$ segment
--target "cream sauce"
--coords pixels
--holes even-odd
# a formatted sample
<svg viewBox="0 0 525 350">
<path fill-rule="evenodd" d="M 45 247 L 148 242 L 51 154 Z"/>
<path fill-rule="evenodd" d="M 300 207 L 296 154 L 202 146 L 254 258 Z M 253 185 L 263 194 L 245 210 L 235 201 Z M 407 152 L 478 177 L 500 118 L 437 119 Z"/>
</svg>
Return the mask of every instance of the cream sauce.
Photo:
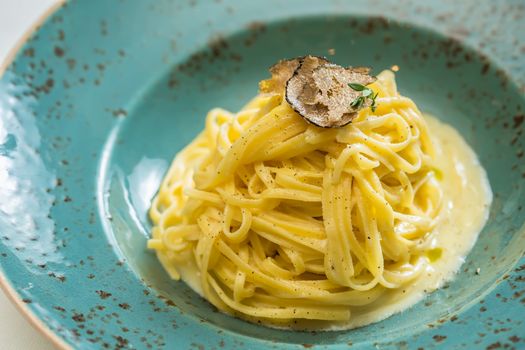
<svg viewBox="0 0 525 350">
<path fill-rule="evenodd" d="M 418 302 L 427 294 L 439 288 L 446 282 L 451 280 L 465 260 L 466 256 L 473 246 L 488 217 L 492 194 L 487 176 L 476 155 L 456 130 L 433 117 L 425 116 L 436 150 L 436 165 L 442 171 L 441 182 L 444 195 L 443 207 L 438 220 L 430 247 L 434 256 L 430 257 L 433 261 L 424 266 L 425 271 L 413 282 L 403 288 L 388 291 L 373 303 L 362 307 L 353 307 L 350 321 L 340 323 L 331 323 L 311 321 L 297 323 L 293 328 L 336 330 L 355 328 L 379 321 L 404 310 Z M 200 282 L 200 274 L 190 253 L 187 253 L 177 257 L 177 270 L 185 282 L 199 294 L 203 295 Z M 273 323 L 268 326 L 277 327 Z M 164 264 L 167 269 L 169 264 Z"/>
<path fill-rule="evenodd" d="M 405 287 L 389 291 L 373 303 L 361 308 L 353 308 L 350 321 L 335 325 L 329 329 L 350 329 L 377 322 L 406 309 L 418 302 L 427 294 L 441 287 L 446 282 L 452 280 L 477 240 L 478 235 L 487 221 L 492 200 L 492 193 L 487 176 L 476 155 L 459 133 L 452 127 L 441 122 L 436 118 L 426 115 L 425 116 L 436 150 L 436 165 L 442 172 L 441 181 L 444 197 L 443 207 L 438 219 L 430 249 L 440 255 L 433 261 L 428 263 L 423 274 L 413 282 Z"/>
</svg>

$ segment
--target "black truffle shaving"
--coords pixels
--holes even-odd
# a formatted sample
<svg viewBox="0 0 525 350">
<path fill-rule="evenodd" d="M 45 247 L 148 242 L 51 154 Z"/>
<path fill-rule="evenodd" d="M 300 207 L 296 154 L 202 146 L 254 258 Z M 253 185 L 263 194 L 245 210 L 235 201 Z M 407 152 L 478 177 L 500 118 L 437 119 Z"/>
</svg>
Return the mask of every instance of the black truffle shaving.
<svg viewBox="0 0 525 350">
<path fill-rule="evenodd" d="M 261 93 L 271 93 L 284 94 L 284 90 L 286 86 L 286 82 L 292 77 L 295 71 L 300 65 L 302 57 L 297 58 L 281 60 L 269 68 L 271 75 L 270 79 L 263 80 L 259 82 L 259 89 Z"/>
<path fill-rule="evenodd" d="M 269 68 L 271 75 L 271 79 L 262 80 L 259 84 L 259 89 L 261 93 L 275 93 L 284 95 L 287 82 L 294 75 L 295 71 L 299 68 L 306 58 L 319 60 L 319 62 L 330 63 L 326 58 L 318 56 L 301 56 L 296 58 L 286 59 L 281 60 Z"/>
<path fill-rule="evenodd" d="M 348 84 L 353 83 L 365 86 L 375 81 L 375 77 L 369 75 L 370 69 L 365 67 L 351 67 L 345 68 L 331 63 L 323 57 L 307 56 L 299 59 L 299 64 L 287 82 L 285 92 L 286 100 L 296 112 L 309 122 L 318 126 L 328 128 L 341 127 L 351 122 L 356 116 L 359 109 L 370 107 L 371 99 L 365 99 L 362 104 L 352 106 L 353 101 L 360 97 L 362 93 L 351 88 Z"/>
</svg>

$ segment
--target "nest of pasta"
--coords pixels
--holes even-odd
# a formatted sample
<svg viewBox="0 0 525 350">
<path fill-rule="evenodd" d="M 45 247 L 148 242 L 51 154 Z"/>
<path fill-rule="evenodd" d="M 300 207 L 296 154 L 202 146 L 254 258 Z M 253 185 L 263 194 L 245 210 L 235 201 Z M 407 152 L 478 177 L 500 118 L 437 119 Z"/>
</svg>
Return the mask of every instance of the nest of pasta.
<svg viewBox="0 0 525 350">
<path fill-rule="evenodd" d="M 418 277 L 425 262 L 424 251 L 431 236 L 441 201 L 441 190 L 432 167 L 433 149 L 425 122 L 412 100 L 398 95 L 392 72 L 383 72 L 368 86 L 378 95 L 376 112 L 365 106 L 355 113 L 350 124 L 339 128 L 322 128 L 305 121 L 288 101 L 281 82 L 267 81 L 262 84 L 277 84 L 258 96 L 236 114 L 215 108 L 207 115 L 205 131 L 177 155 L 151 207 L 150 216 L 154 225 L 149 247 L 156 250 L 160 260 L 174 279 L 190 280 L 189 274 L 199 275 L 193 286 L 219 309 L 250 320 L 275 324 L 287 324 L 302 319 L 332 322 L 349 320 L 353 310 L 377 302 L 386 290 L 401 288 Z M 286 62 L 292 72 L 297 69 L 296 62 Z"/>
</svg>

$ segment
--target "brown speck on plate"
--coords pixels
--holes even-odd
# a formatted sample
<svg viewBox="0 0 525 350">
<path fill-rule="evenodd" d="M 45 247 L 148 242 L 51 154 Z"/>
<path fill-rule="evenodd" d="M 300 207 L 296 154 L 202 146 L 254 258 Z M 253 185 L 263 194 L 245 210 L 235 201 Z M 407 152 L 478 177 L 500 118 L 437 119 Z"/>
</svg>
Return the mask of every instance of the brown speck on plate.
<svg viewBox="0 0 525 350">
<path fill-rule="evenodd" d="M 130 309 L 131 306 L 127 303 L 119 303 L 118 306 L 123 309 L 126 310 Z"/>
<path fill-rule="evenodd" d="M 112 294 L 102 290 L 97 290 L 96 292 L 99 296 L 102 299 L 106 299 L 112 295 Z"/>
<path fill-rule="evenodd" d="M 63 57 L 65 53 L 63 48 L 56 46 L 55 46 L 54 50 L 54 54 L 58 57 Z"/>
</svg>

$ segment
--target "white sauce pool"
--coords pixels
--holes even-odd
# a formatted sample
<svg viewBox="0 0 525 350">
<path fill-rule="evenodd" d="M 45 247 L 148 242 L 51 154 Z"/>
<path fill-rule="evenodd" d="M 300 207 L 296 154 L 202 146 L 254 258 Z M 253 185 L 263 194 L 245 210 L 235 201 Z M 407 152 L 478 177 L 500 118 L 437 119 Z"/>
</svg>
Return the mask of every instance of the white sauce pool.
<svg viewBox="0 0 525 350">
<path fill-rule="evenodd" d="M 442 171 L 442 185 L 444 196 L 443 208 L 439 217 L 431 247 L 441 249 L 441 256 L 425 267 L 425 272 L 416 280 L 403 288 L 388 291 L 373 303 L 362 307 L 353 307 L 350 321 L 342 323 L 333 323 L 328 327 L 323 323 L 311 321 L 299 323 L 292 328 L 299 328 L 333 330 L 350 329 L 377 322 L 406 309 L 418 302 L 427 294 L 439 288 L 446 282 L 451 280 L 459 269 L 475 242 L 488 217 L 492 196 L 491 189 L 485 172 L 480 164 L 476 155 L 456 130 L 432 117 L 425 115 L 436 150 L 437 165 Z M 182 279 L 201 296 L 200 275 L 189 254 L 177 267 Z"/>
</svg>

